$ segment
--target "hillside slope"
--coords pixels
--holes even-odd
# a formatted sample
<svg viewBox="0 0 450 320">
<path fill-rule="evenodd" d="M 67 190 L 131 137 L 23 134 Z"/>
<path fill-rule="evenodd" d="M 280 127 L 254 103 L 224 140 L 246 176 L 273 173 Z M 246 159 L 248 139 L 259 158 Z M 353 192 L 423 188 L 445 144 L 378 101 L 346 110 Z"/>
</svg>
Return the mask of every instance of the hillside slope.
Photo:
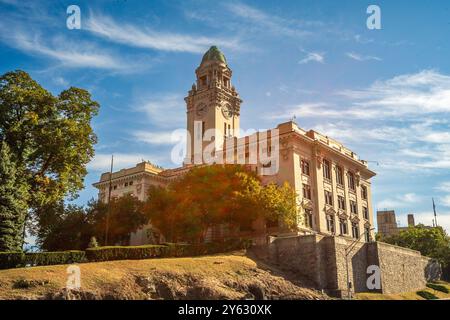
<svg viewBox="0 0 450 320">
<path fill-rule="evenodd" d="M 64 289 L 67 281 L 66 265 L 26 268 L 20 269 L 0 270 L 0 299 L 241 299 L 250 298 L 263 299 L 327 299 L 327 297 L 319 292 L 299 286 L 279 276 L 274 275 L 273 272 L 260 269 L 254 261 L 240 253 L 219 255 L 190 258 L 179 258 L 117 261 L 79 264 L 81 272 L 81 289 L 77 291 L 68 291 Z"/>
</svg>

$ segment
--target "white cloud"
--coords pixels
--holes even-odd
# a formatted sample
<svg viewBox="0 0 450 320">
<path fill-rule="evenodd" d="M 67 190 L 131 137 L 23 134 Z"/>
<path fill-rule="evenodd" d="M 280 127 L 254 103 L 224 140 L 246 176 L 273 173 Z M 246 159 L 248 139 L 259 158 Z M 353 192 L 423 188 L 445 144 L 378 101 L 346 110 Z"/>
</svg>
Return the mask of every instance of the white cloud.
<svg viewBox="0 0 450 320">
<path fill-rule="evenodd" d="M 308 26 L 320 26 L 323 24 L 318 21 L 308 21 L 290 20 L 282 18 L 273 14 L 269 14 L 261 10 L 243 3 L 233 2 L 229 2 L 225 4 L 225 8 L 233 14 L 250 22 L 252 27 L 258 26 L 262 32 L 270 32 L 274 34 L 293 37 L 302 37 L 312 33 L 304 28 Z"/>
<path fill-rule="evenodd" d="M 447 195 L 443 197 L 440 198 L 440 202 L 443 206 L 448 207 L 450 207 L 450 194 L 448 195 Z"/>
<path fill-rule="evenodd" d="M 149 161 L 153 163 L 157 163 L 165 159 L 163 159 L 158 157 L 153 154 L 144 154 L 136 153 L 138 154 L 122 153 L 114 153 L 114 172 L 125 168 L 134 167 L 138 163 L 145 161 Z M 111 164 L 111 154 L 96 154 L 92 161 L 87 166 L 88 170 L 100 172 L 109 172 Z"/>
<path fill-rule="evenodd" d="M 140 98 L 135 109 L 137 111 L 145 112 L 152 124 L 162 127 L 169 127 L 174 129 L 179 128 L 185 128 L 185 112 L 186 108 L 184 100 L 182 96 L 178 94 L 166 94 L 150 98 Z"/>
<path fill-rule="evenodd" d="M 36 33 L 32 35 L 19 29 L 8 31 L 4 25 L 0 25 L 0 29 L 2 33 L 1 39 L 4 43 L 24 52 L 31 55 L 38 55 L 58 61 L 61 65 L 71 68 L 79 68 L 84 67 L 88 68 L 105 69 L 117 71 L 131 71 L 133 65 L 127 63 L 113 54 L 104 50 L 100 49 L 91 43 L 85 42 L 76 42 L 59 36 L 47 37 L 43 37 Z"/>
<path fill-rule="evenodd" d="M 305 57 L 299 61 L 299 64 L 306 64 L 310 62 L 324 63 L 324 55 L 326 54 L 319 52 L 307 52 Z"/>
<path fill-rule="evenodd" d="M 68 86 L 69 83 L 68 82 L 66 79 L 60 76 L 58 76 L 53 79 L 53 81 L 54 83 L 61 86 Z"/>
<path fill-rule="evenodd" d="M 378 209 L 394 209 L 399 208 L 410 207 L 411 205 L 419 203 L 422 197 L 414 193 L 408 193 L 406 194 L 400 195 L 395 197 L 383 200 L 378 203 L 377 206 Z"/>
<path fill-rule="evenodd" d="M 357 34 L 353 36 L 354 40 L 358 43 L 365 44 L 374 42 L 374 40 L 369 38 L 366 38 L 358 34 Z"/>
<path fill-rule="evenodd" d="M 349 52 L 345 55 L 351 59 L 362 62 L 363 61 L 375 60 L 376 61 L 382 61 L 382 59 L 378 57 L 374 56 L 361 55 L 353 52 Z"/>
<path fill-rule="evenodd" d="M 150 131 L 135 131 L 137 132 L 133 132 L 133 135 L 136 140 L 140 142 L 143 142 L 147 144 L 156 145 L 172 145 L 178 142 L 173 137 L 173 131 L 154 132 Z"/>
<path fill-rule="evenodd" d="M 349 109 L 350 111 L 359 109 L 363 112 L 377 111 L 377 113 L 371 113 L 372 118 L 390 118 L 396 116 L 401 116 L 408 117 L 427 114 L 432 114 L 446 112 L 450 112 L 450 76 L 441 74 L 433 70 L 424 70 L 414 74 L 401 75 L 390 79 L 382 81 L 377 81 L 372 85 L 366 89 L 358 90 L 350 90 L 339 92 L 340 95 L 354 101 Z"/>
<path fill-rule="evenodd" d="M 91 32 L 110 41 L 135 47 L 166 51 L 181 52 L 203 53 L 212 45 L 218 45 L 223 48 L 238 50 L 243 48 L 243 44 L 236 38 L 216 38 L 197 35 L 178 34 L 174 33 L 156 31 L 149 28 L 139 27 L 121 22 L 117 22 L 106 16 L 98 15 L 91 13 L 85 24 L 85 28 Z"/>
<path fill-rule="evenodd" d="M 449 192 L 450 194 L 450 181 L 447 181 L 440 183 L 435 189 L 439 191 L 445 192 Z"/>
<path fill-rule="evenodd" d="M 380 169 L 386 169 L 399 172 L 412 172 L 426 174 L 442 169 L 450 169 L 450 76 L 431 70 L 424 70 L 417 73 L 396 76 L 390 79 L 376 81 L 371 85 L 364 89 L 337 92 L 336 100 L 330 97 L 330 101 L 313 101 L 305 102 L 280 108 L 275 112 L 267 115 L 266 119 L 285 119 L 294 115 L 299 119 L 309 118 L 314 123 L 314 129 L 324 134 L 341 141 L 354 149 L 364 153 L 363 157 L 380 163 Z"/>
</svg>

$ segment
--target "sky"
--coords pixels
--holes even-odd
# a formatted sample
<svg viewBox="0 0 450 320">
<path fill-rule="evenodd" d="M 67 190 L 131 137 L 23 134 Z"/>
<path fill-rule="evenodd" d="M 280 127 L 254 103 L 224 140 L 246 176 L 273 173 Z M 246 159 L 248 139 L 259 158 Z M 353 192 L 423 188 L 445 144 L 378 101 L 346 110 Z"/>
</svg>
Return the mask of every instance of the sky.
<svg viewBox="0 0 450 320">
<path fill-rule="evenodd" d="M 95 157 L 89 164 L 84 188 L 75 202 L 82 205 L 98 194 L 92 184 L 97 181 L 101 173 L 109 170 L 110 156 L 114 153 L 116 170 L 134 165 L 144 159 L 167 168 L 175 167 L 170 157 L 172 147 L 171 131 L 185 127 L 185 97 L 195 80 L 195 71 L 204 52 L 212 45 L 217 45 L 225 55 L 233 74 L 232 81 L 244 102 L 241 107 L 241 129 L 267 129 L 289 120 L 295 115 L 297 124 L 305 130 L 313 129 L 340 141 L 370 163 L 370 168 L 378 174 L 372 181 L 373 209 L 395 209 L 400 226 L 406 226 L 406 215 L 414 212 L 417 222 L 432 225 L 432 196 L 436 203 L 438 223 L 450 231 L 450 59 L 450 8 L 449 1 L 317 1 L 175 1 L 112 0 L 108 1 L 44 1 L 0 0 L 0 73 L 20 69 L 27 72 L 54 95 L 71 86 L 87 89 L 101 106 L 99 114 L 92 122 L 98 138 Z M 378 5 L 381 13 L 381 29 L 370 30 L 367 26 L 367 7 L 372 4 Z M 69 29 L 66 24 L 68 7 L 74 4 L 80 7 L 81 29 Z"/>
</svg>

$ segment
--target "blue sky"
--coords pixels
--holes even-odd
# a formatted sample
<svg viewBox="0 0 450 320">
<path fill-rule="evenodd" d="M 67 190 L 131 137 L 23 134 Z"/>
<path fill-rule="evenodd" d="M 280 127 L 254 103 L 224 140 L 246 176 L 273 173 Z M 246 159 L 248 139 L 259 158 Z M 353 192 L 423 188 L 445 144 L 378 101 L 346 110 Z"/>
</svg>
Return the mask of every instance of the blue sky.
<svg viewBox="0 0 450 320">
<path fill-rule="evenodd" d="M 95 158 L 90 164 L 85 188 L 76 202 L 83 203 L 97 194 L 92 185 L 108 167 L 111 153 L 115 153 L 116 169 L 131 166 L 143 159 L 173 168 L 170 158 L 172 130 L 185 127 L 185 106 L 183 98 L 195 80 L 194 71 L 208 47 L 215 44 L 224 52 L 233 71 L 233 83 L 244 101 L 241 110 L 241 127 L 259 129 L 270 128 L 296 115 L 297 123 L 305 129 L 314 129 L 341 141 L 370 163 L 377 175 L 373 180 L 374 209 L 395 209 L 401 225 L 406 225 L 406 213 L 416 213 L 416 221 L 431 225 L 432 214 L 431 197 L 435 197 L 440 223 L 450 231 L 450 51 L 448 36 L 450 32 L 450 4 L 446 1 L 221 1 L 139 1 L 135 0 L 87 1 L 34 1 L 0 0 L 0 73 L 21 68 L 54 94 L 70 86 L 87 88 L 102 107 L 93 124 L 99 139 Z M 366 28 L 367 6 L 377 4 L 381 9 L 382 30 L 370 30 Z M 66 26 L 66 9 L 73 3 L 81 8 L 81 30 L 69 30 Z"/>
</svg>

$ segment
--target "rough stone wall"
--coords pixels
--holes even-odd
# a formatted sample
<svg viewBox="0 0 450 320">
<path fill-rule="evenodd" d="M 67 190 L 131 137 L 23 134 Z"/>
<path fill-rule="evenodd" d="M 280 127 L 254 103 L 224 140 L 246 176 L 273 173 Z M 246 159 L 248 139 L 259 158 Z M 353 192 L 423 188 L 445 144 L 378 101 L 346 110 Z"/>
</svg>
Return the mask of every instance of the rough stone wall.
<svg viewBox="0 0 450 320">
<path fill-rule="evenodd" d="M 303 278 L 307 278 L 318 289 L 323 289 L 337 296 L 345 296 L 347 291 L 347 266 L 348 268 L 348 277 L 352 285 L 352 292 L 365 292 L 369 291 L 366 284 L 367 278 L 367 267 L 371 265 L 379 266 L 381 274 L 381 290 L 375 290 L 384 293 L 398 293 L 418 290 L 425 287 L 427 281 L 438 279 L 440 267 L 429 259 L 422 256 L 416 251 L 379 242 L 367 243 L 357 243 L 349 253 L 346 260 L 346 250 L 352 242 L 349 238 L 315 235 L 273 238 L 268 245 L 255 248 L 254 252 L 260 257 L 265 258 L 269 263 L 273 263 L 286 270 L 297 273 Z"/>
<path fill-rule="evenodd" d="M 411 250 L 379 242 L 371 244 L 376 247 L 378 254 L 378 264 L 381 270 L 381 275 L 382 293 L 393 293 L 415 291 L 424 288 L 426 285 L 426 278 L 425 271 L 430 259 L 423 257 L 416 251 Z"/>
<path fill-rule="evenodd" d="M 312 272 L 312 270 L 320 270 L 321 268 L 320 263 L 322 262 L 319 256 L 320 252 L 318 245 L 319 239 L 314 235 L 307 235 L 309 236 L 297 237 L 290 237 L 277 239 L 268 245 L 269 259 L 280 267 L 291 272 L 297 273 L 301 275 L 307 275 L 309 279 L 315 286 L 320 287 L 324 284 L 321 280 L 321 272 Z"/>
<path fill-rule="evenodd" d="M 364 243 L 357 243 L 353 249 L 349 251 L 347 259 L 346 258 L 346 248 L 352 243 L 344 238 L 332 237 L 327 237 L 329 244 L 327 245 L 335 247 L 334 248 L 335 255 L 326 257 L 331 261 L 335 261 L 336 266 L 335 275 L 336 281 L 332 283 L 328 283 L 328 290 L 347 291 L 347 265 L 348 267 L 348 276 L 349 280 L 352 284 L 352 291 L 361 292 L 366 290 L 366 274 L 368 257 L 367 252 L 367 245 Z"/>
</svg>

